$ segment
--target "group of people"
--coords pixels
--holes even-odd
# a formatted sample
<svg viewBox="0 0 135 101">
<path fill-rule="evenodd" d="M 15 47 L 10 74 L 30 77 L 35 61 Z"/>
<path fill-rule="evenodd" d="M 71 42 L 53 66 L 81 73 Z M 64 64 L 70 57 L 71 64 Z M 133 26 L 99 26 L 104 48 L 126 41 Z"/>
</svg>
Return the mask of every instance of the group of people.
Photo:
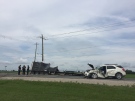
<svg viewBox="0 0 135 101">
<path fill-rule="evenodd" d="M 29 73 L 29 70 L 30 68 L 28 64 L 27 69 L 26 68 L 25 64 L 24 66 L 23 64 L 22 68 L 20 64 L 18 67 L 18 74 L 19 76 L 22 70 L 22 73 L 24 76 L 26 71 L 28 76 Z"/>
</svg>

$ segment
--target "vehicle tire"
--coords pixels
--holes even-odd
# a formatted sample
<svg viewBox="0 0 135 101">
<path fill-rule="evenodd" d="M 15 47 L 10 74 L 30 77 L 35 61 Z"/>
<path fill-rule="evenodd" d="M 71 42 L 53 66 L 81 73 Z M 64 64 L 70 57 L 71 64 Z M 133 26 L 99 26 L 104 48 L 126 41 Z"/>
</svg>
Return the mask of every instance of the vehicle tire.
<svg viewBox="0 0 135 101">
<path fill-rule="evenodd" d="M 95 73 L 92 73 L 91 76 L 92 79 L 97 79 L 98 77 L 99 76 Z"/>
<path fill-rule="evenodd" d="M 120 80 L 121 78 L 122 80 L 122 76 L 123 77 L 121 73 L 116 73 L 115 78 Z"/>
</svg>

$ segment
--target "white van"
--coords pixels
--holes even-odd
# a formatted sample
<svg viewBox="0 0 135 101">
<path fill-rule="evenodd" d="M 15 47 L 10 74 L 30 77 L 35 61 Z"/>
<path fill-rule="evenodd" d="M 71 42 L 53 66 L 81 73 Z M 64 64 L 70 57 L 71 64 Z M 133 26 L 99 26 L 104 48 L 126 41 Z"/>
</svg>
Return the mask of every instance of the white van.
<svg viewBox="0 0 135 101">
<path fill-rule="evenodd" d="M 101 68 L 95 69 L 93 65 L 88 63 L 88 65 L 93 69 L 85 71 L 84 74 L 85 77 L 90 78 L 96 79 L 97 78 L 102 78 L 115 77 L 117 79 L 122 79 L 126 74 L 125 70 L 122 66 L 115 64 L 106 64 L 99 67 Z"/>
</svg>

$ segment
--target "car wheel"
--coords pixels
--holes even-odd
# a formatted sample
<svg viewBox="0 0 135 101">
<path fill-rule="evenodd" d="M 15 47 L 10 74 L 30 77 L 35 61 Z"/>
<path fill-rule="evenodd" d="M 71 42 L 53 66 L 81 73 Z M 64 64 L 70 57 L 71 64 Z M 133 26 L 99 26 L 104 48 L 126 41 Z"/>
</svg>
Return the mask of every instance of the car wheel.
<svg viewBox="0 0 135 101">
<path fill-rule="evenodd" d="M 122 74 L 120 73 L 118 73 L 115 75 L 116 79 L 120 79 L 118 80 L 122 79 Z"/>
<path fill-rule="evenodd" d="M 98 77 L 99 76 L 95 73 L 91 74 L 91 76 L 92 79 L 97 79 Z"/>
</svg>

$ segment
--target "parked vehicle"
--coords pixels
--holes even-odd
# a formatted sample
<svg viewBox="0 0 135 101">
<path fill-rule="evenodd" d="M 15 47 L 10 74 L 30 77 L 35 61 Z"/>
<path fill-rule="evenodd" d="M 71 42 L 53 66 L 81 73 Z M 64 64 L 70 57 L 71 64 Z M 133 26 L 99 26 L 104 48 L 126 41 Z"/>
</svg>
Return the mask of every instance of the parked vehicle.
<svg viewBox="0 0 135 101">
<path fill-rule="evenodd" d="M 37 74 L 35 73 L 42 74 L 40 73 L 45 74 L 46 74 L 46 73 L 50 75 L 53 73 L 53 74 L 57 74 L 59 72 L 58 67 L 59 66 L 54 67 L 50 67 L 50 63 L 37 62 L 33 62 L 33 64 L 31 72 L 33 74 Z"/>
<path fill-rule="evenodd" d="M 97 68 L 95 69 L 93 65 L 88 63 L 88 64 L 92 69 L 91 70 L 87 70 L 84 72 L 84 76 L 88 78 L 94 78 L 92 79 L 103 78 L 107 78 L 111 77 L 114 78 L 115 77 L 117 79 L 122 79 L 126 74 L 125 70 L 122 66 L 115 64 L 106 64 L 99 67 L 101 68 Z"/>
</svg>

